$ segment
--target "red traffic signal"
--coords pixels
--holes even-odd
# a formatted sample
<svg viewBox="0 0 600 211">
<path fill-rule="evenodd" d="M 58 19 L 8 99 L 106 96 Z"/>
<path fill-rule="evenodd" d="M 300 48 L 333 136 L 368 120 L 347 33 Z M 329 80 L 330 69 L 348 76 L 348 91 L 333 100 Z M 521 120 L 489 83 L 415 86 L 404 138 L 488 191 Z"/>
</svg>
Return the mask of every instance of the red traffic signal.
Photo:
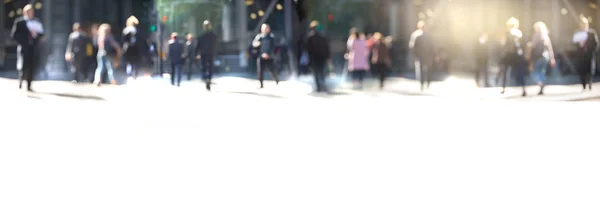
<svg viewBox="0 0 600 211">
<path fill-rule="evenodd" d="M 163 16 L 162 18 L 162 22 L 166 22 L 167 20 L 167 16 Z"/>
<path fill-rule="evenodd" d="M 328 21 L 333 21 L 334 20 L 334 16 L 331 14 L 330 13 L 327 17 Z"/>
</svg>

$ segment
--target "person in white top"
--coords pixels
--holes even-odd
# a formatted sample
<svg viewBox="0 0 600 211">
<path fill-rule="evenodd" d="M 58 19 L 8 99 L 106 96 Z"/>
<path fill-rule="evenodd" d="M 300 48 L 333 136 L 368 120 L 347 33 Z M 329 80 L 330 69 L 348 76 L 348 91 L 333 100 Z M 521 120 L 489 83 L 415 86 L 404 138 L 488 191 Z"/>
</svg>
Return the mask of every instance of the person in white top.
<svg viewBox="0 0 600 211">
<path fill-rule="evenodd" d="M 425 21 L 421 20 L 417 22 L 417 29 L 411 34 L 409 42 L 409 49 L 411 53 L 414 62 L 415 74 L 416 80 L 420 81 L 422 73 L 421 66 L 421 62 L 417 59 L 416 58 L 414 49 L 417 38 L 419 38 L 422 34 L 423 36 L 423 29 L 425 25 Z"/>
</svg>

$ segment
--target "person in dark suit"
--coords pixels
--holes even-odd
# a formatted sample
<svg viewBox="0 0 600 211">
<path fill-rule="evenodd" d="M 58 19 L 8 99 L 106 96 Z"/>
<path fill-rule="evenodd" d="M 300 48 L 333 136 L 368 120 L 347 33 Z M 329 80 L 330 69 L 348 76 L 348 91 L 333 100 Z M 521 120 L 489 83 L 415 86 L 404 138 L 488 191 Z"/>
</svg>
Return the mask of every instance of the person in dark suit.
<svg viewBox="0 0 600 211">
<path fill-rule="evenodd" d="M 263 81 L 264 79 L 264 71 L 268 70 L 271 74 L 277 85 L 279 81 L 274 69 L 274 63 L 275 45 L 276 45 L 274 36 L 271 32 L 270 26 L 267 24 L 263 24 L 261 27 L 261 33 L 256 36 L 252 44 L 254 48 L 259 48 L 259 57 L 257 60 L 258 65 L 257 66 L 257 76 L 260 83 L 260 88 L 264 87 Z"/>
<path fill-rule="evenodd" d="M 430 34 L 427 29 L 428 25 L 421 25 L 421 31 L 422 31 L 419 35 L 415 36 L 413 46 L 413 52 L 415 56 L 416 60 L 416 68 L 419 72 L 419 78 L 422 92 L 425 88 L 425 86 L 429 87 L 431 80 L 431 74 L 434 63 L 437 57 L 436 49 L 433 43 L 433 39 L 431 38 Z"/>
<path fill-rule="evenodd" d="M 19 71 L 19 87 L 21 90 L 23 80 L 27 80 L 27 89 L 29 92 L 33 92 L 32 87 L 32 83 L 34 76 L 35 69 L 37 66 L 38 58 L 36 58 L 37 48 L 39 42 L 44 34 L 43 26 L 39 20 L 35 16 L 33 8 L 30 3 L 23 8 L 23 16 L 16 19 L 14 22 L 11 33 L 11 37 L 18 43 L 17 53 L 18 57 L 17 68 Z"/>
<path fill-rule="evenodd" d="M 597 34 L 595 30 L 589 28 L 589 20 L 582 16 L 580 19 L 580 29 L 574 34 L 573 39 L 573 43 L 577 45 L 578 52 L 577 50 L 578 57 L 577 66 L 577 70 L 579 74 L 581 83 L 584 91 L 587 89 L 592 90 L 593 77 L 595 70 L 595 64 L 594 59 L 599 47 L 600 42 Z"/>
<path fill-rule="evenodd" d="M 309 64 L 314 74 L 317 92 L 323 92 L 327 91 L 326 88 L 325 77 L 326 79 L 325 68 L 330 58 L 330 49 L 329 40 L 319 32 L 318 32 L 317 28 L 320 24 L 316 21 L 310 22 L 310 31 L 308 35 L 307 44 L 308 58 Z"/>
<path fill-rule="evenodd" d="M 198 62 L 196 56 L 196 47 L 197 43 L 194 41 L 194 37 L 192 34 L 188 34 L 186 37 L 187 40 L 185 44 L 185 54 L 184 52 L 187 68 L 187 80 L 190 81 L 192 77 L 192 73 L 196 70 L 198 66 Z"/>
<path fill-rule="evenodd" d="M 181 78 L 181 74 L 184 61 L 184 48 L 185 48 L 184 44 L 179 41 L 177 33 L 172 33 L 169 41 L 168 52 L 168 57 L 170 61 L 171 65 L 171 82 L 173 86 L 180 86 Z"/>
<path fill-rule="evenodd" d="M 65 60 L 71 63 L 71 70 L 74 74 L 74 82 L 80 83 L 85 82 L 89 82 L 90 78 L 88 69 L 90 64 L 89 60 L 93 55 L 93 46 L 92 39 L 88 37 L 84 30 L 82 30 L 79 23 L 75 23 L 73 26 L 73 32 L 69 36 L 66 53 L 65 54 Z"/>
<path fill-rule="evenodd" d="M 203 27 L 204 33 L 198 38 L 197 49 L 196 47 L 197 55 L 197 59 L 201 59 L 203 78 L 206 84 L 206 89 L 210 91 L 211 87 L 211 82 L 214 69 L 214 57 L 216 56 L 217 50 L 218 38 L 216 34 L 212 29 L 212 24 L 207 20 L 203 22 Z"/>
</svg>

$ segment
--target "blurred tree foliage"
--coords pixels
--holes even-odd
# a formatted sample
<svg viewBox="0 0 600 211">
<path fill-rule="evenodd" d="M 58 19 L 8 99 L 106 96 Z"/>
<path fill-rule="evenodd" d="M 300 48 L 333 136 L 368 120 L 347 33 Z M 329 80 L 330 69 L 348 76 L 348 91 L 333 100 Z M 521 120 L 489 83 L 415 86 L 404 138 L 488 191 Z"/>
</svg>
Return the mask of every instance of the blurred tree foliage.
<svg viewBox="0 0 600 211">
<path fill-rule="evenodd" d="M 222 19 L 223 5 L 231 3 L 232 0 L 158 0 L 158 11 L 160 17 L 167 16 L 167 30 L 182 33 L 200 33 L 203 20 L 210 20 L 217 29 L 220 25 Z M 189 26 L 188 21 L 192 16 L 195 20 L 195 26 Z M 189 31 L 195 28 L 195 32 Z"/>
<path fill-rule="evenodd" d="M 328 36 L 332 38 L 343 38 L 348 36 L 349 29 L 353 27 L 357 27 L 359 31 L 370 32 L 374 26 L 382 24 L 377 20 L 380 15 L 377 6 L 379 5 L 372 2 L 375 1 L 360 1 L 338 0 L 310 0 L 307 2 L 308 16 L 310 20 L 316 20 L 320 22 Z M 333 20 L 328 19 L 329 14 L 333 16 Z"/>
</svg>

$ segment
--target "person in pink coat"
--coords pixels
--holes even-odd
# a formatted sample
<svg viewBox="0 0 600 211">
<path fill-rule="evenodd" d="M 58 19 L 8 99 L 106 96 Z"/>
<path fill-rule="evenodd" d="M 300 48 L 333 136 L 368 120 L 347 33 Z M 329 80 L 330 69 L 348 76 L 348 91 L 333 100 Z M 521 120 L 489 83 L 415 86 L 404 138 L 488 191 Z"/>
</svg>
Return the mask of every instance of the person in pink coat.
<svg viewBox="0 0 600 211">
<path fill-rule="evenodd" d="M 369 71 L 370 66 L 369 61 L 369 49 L 364 34 L 354 33 L 356 34 L 351 35 L 347 43 L 348 51 L 348 69 L 351 73 L 352 79 L 356 86 L 362 88 L 363 83 L 366 72 Z"/>
</svg>

